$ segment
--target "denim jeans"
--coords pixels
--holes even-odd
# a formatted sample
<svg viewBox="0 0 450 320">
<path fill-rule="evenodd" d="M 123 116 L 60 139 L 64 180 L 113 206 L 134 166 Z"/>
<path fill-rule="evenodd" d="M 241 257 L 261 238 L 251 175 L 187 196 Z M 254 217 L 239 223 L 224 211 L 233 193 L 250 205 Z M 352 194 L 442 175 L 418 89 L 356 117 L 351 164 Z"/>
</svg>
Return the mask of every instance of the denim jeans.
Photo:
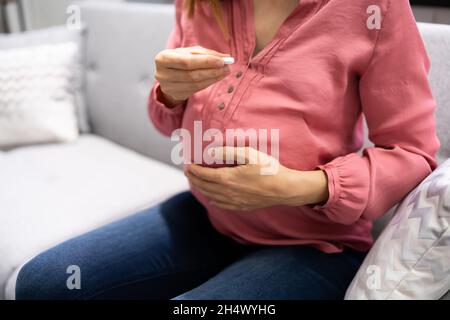
<svg viewBox="0 0 450 320">
<path fill-rule="evenodd" d="M 268 246 L 240 244 L 222 235 L 213 228 L 209 221 L 204 208 L 188 191 L 149 209 L 67 241 L 39 255 L 23 266 L 17 278 L 16 299 L 231 299 L 341 299 L 366 254 L 347 249 L 343 253 L 327 254 L 308 246 Z M 73 280 L 70 265 L 79 268 L 78 279 L 79 287 L 74 288 L 68 284 Z"/>
</svg>

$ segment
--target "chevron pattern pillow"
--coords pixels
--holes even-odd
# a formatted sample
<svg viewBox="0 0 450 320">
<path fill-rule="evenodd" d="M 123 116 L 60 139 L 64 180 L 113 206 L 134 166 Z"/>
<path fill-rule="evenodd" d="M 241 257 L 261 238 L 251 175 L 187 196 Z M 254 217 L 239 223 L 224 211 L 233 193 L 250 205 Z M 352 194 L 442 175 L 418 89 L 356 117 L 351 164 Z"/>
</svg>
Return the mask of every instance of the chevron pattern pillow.
<svg viewBox="0 0 450 320">
<path fill-rule="evenodd" d="M 398 208 L 393 218 L 377 240 L 347 291 L 346 299 L 366 299 L 375 300 L 398 299 L 439 299 L 450 290 L 450 158 L 436 170 L 405 198 Z"/>
</svg>

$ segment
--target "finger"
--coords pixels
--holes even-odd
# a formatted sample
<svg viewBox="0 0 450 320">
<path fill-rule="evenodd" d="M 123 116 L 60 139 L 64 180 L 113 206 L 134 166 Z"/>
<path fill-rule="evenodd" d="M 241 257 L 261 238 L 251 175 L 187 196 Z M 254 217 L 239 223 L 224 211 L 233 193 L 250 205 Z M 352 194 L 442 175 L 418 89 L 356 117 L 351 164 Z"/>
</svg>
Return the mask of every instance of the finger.
<svg viewBox="0 0 450 320">
<path fill-rule="evenodd" d="M 219 52 L 215 50 L 204 48 L 200 46 L 190 47 L 190 53 L 195 54 L 205 54 L 214 55 L 220 57 L 227 57 L 231 55 L 229 54 Z"/>
<path fill-rule="evenodd" d="M 172 51 L 164 56 L 162 63 L 165 67 L 174 69 L 189 70 L 203 69 L 216 68 L 221 68 L 225 66 L 225 64 L 222 58 L 214 55 L 204 54 L 195 54 L 179 53 Z"/>
<path fill-rule="evenodd" d="M 192 185 L 198 189 L 204 190 L 204 191 L 215 194 L 219 194 L 223 193 L 224 188 L 223 185 L 218 184 L 213 182 L 203 180 L 197 177 L 191 173 L 187 171 L 187 176 Z"/>
<path fill-rule="evenodd" d="M 218 207 L 222 209 L 234 211 L 243 211 L 246 210 L 235 205 L 222 202 L 218 201 L 211 201 L 210 204 L 214 206 Z"/>
<path fill-rule="evenodd" d="M 190 82 L 199 82 L 213 79 L 230 74 L 230 70 L 228 66 L 224 66 L 226 67 L 220 68 L 201 69 L 195 70 L 188 70 L 170 69 L 166 69 L 162 72 L 158 72 L 155 77 L 159 82 L 166 81 L 177 83 Z"/>
<path fill-rule="evenodd" d="M 175 82 L 160 82 L 162 91 L 165 92 L 170 92 L 172 96 L 176 97 L 178 96 L 189 97 L 194 93 L 202 90 L 223 79 L 227 76 L 223 75 L 216 78 L 211 79 L 199 82 L 187 82 L 183 83 Z"/>
<path fill-rule="evenodd" d="M 219 81 L 225 78 L 228 75 L 224 74 L 226 75 L 222 75 L 215 78 L 205 80 L 197 82 L 182 82 L 184 83 L 178 82 L 163 82 L 165 81 L 159 83 L 164 85 L 165 90 L 171 91 L 177 91 L 185 93 L 189 93 L 196 92 L 202 90 Z"/>
<path fill-rule="evenodd" d="M 212 193 L 202 189 L 196 188 L 196 190 L 197 190 L 205 196 L 211 201 L 215 201 L 228 204 L 232 204 L 230 200 L 226 197 L 222 195 L 214 193 Z"/>
<path fill-rule="evenodd" d="M 213 168 L 203 167 L 199 165 L 193 164 L 191 164 L 186 167 L 187 172 L 191 173 L 197 177 L 197 178 L 208 181 L 218 183 L 222 181 L 223 181 L 223 175 L 226 169 L 228 168 Z"/>
<path fill-rule="evenodd" d="M 226 146 L 222 147 L 209 148 L 208 152 L 211 157 L 217 161 L 224 161 L 228 164 L 230 163 L 245 164 L 249 164 L 251 158 L 254 158 L 253 152 L 252 150 L 256 151 L 257 150 L 245 147 L 235 147 Z"/>
</svg>

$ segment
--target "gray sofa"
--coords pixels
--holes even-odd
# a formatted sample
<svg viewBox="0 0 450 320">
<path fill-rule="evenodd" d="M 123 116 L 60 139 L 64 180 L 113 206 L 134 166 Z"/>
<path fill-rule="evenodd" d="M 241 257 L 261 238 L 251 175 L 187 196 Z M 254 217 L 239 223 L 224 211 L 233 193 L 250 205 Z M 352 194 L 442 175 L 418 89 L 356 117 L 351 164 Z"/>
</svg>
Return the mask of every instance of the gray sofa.
<svg viewBox="0 0 450 320">
<path fill-rule="evenodd" d="M 173 9 L 171 5 L 94 2 L 82 3 L 82 17 L 87 26 L 86 96 L 92 133 L 83 135 L 77 142 L 69 144 L 24 147 L 0 153 L 0 248 L 0 298 L 14 299 L 15 276 L 22 264 L 40 252 L 62 241 L 149 206 L 187 188 L 187 183 L 181 171 L 170 164 L 171 141 L 159 135 L 149 122 L 146 109 L 146 102 L 154 73 L 153 58 L 164 46 L 173 23 Z M 421 24 L 420 28 L 426 42 L 432 62 L 431 82 L 439 107 L 437 114 L 439 136 L 442 144 L 439 156 L 440 162 L 450 157 L 450 26 Z M 382 228 L 384 220 L 377 223 L 378 232 Z"/>
</svg>

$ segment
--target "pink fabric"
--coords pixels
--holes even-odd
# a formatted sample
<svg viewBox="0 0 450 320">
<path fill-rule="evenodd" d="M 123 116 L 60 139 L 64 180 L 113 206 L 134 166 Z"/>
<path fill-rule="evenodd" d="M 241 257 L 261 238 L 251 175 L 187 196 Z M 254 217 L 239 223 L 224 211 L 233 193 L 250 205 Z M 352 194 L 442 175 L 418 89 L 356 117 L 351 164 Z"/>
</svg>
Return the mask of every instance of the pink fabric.
<svg viewBox="0 0 450 320">
<path fill-rule="evenodd" d="M 218 83 L 192 96 L 185 104 L 169 109 L 158 101 L 159 87 L 156 82 L 149 99 L 149 112 L 154 125 L 165 135 L 180 127 L 192 130 L 194 120 L 203 120 L 203 129 L 216 128 L 223 131 L 228 128 L 280 129 L 280 162 L 287 167 L 299 170 L 313 170 L 319 167 L 327 173 L 329 184 L 329 201 L 322 206 L 287 207 L 281 206 L 248 212 L 233 212 L 212 207 L 202 195 L 194 191 L 194 195 L 206 206 L 212 224 L 222 233 L 240 242 L 271 245 L 284 244 L 310 244 L 326 252 L 340 252 L 347 246 L 361 251 L 368 250 L 372 243 L 371 230 L 372 222 L 400 200 L 435 168 L 435 155 L 439 146 L 435 131 L 434 111 L 435 104 L 427 78 L 429 61 L 407 0 L 377 0 L 383 17 L 381 30 L 369 30 L 366 24 L 368 7 L 374 3 L 370 0 L 301 0 L 297 8 L 284 23 L 271 43 L 252 59 L 251 55 L 255 42 L 252 11 L 252 0 L 224 0 L 223 5 L 224 19 L 232 35 L 230 42 L 225 40 L 207 5 L 203 4 L 192 20 L 187 18 L 180 1 L 176 1 L 177 22 L 168 44 L 170 48 L 198 45 L 231 54 L 238 61 L 231 66 L 232 74 Z M 362 119 L 363 112 L 367 120 L 371 139 L 377 147 L 365 149 L 362 156 L 357 153 L 363 142 Z M 228 86 L 234 86 L 234 92 L 228 93 Z M 220 103 L 226 104 L 224 109 L 217 108 Z M 240 71 L 244 73 L 240 78 L 235 75 Z"/>
</svg>

